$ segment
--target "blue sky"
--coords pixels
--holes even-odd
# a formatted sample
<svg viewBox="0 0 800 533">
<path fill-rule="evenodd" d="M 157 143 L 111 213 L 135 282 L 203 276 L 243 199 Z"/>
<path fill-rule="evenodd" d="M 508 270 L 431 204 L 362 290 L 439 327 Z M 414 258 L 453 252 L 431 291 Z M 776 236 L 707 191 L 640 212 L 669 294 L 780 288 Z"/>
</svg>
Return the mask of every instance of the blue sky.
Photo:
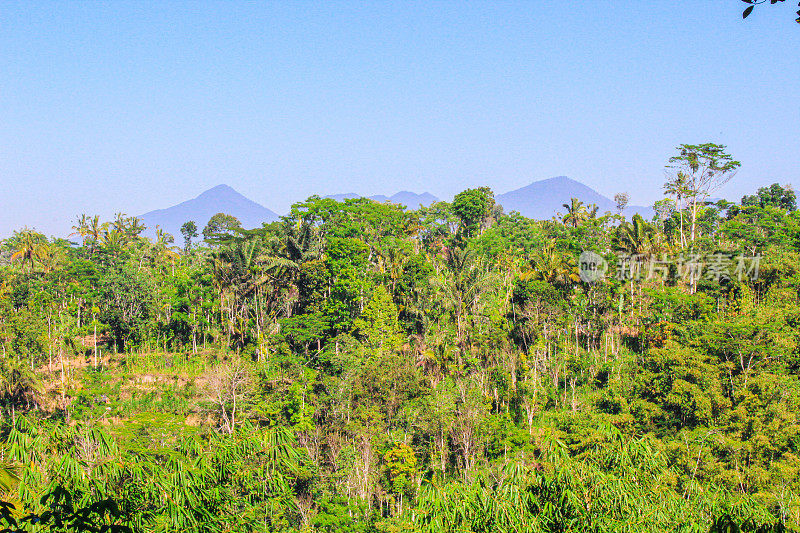
<svg viewBox="0 0 800 533">
<path fill-rule="evenodd" d="M 611 2 L 204 2 L 0 2 L 0 236 L 27 224 L 49 233 L 64 231 L 81 212 L 109 217 L 116 211 L 137 214 L 182 202 L 221 182 L 278 212 L 309 195 L 356 191 L 363 194 L 390 194 L 399 190 L 428 191 L 444 199 L 467 187 L 489 185 L 499 194 L 555 175 L 568 175 L 608 195 L 628 190 L 634 204 L 649 204 L 660 197 L 664 165 L 678 143 L 723 142 L 743 166 L 721 195 L 734 199 L 772 182 L 800 184 L 800 26 L 793 22 L 796 2 L 759 6 L 746 21 L 741 20 L 742 2 L 735 0 L 670 1 L 619 0 Z"/>
</svg>

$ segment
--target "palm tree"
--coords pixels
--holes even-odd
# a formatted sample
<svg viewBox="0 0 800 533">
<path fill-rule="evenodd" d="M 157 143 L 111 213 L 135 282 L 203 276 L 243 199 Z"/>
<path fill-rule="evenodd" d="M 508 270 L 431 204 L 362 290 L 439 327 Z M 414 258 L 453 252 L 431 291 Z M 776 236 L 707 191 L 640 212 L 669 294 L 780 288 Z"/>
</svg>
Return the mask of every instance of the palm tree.
<svg viewBox="0 0 800 533">
<path fill-rule="evenodd" d="M 644 254 L 652 252 L 657 244 L 657 233 L 655 228 L 649 224 L 637 213 L 633 217 L 630 223 L 626 222 L 619 226 L 618 233 L 618 242 L 621 248 L 633 254 Z"/>
<path fill-rule="evenodd" d="M 239 340 L 244 341 L 246 330 L 246 323 L 251 313 L 255 313 L 256 337 L 261 338 L 262 319 L 266 315 L 273 315 L 276 295 L 284 285 L 295 288 L 303 261 L 303 254 L 296 255 L 284 249 L 274 250 L 283 246 L 271 235 L 243 232 L 243 237 L 234 237 L 214 248 L 209 256 L 216 286 L 220 296 L 221 312 L 228 314 L 221 319 L 227 324 L 228 334 L 237 335 Z M 262 288 L 271 284 L 274 290 L 265 292 Z M 291 306 L 287 304 L 286 310 L 287 316 L 291 316 Z M 291 254 L 292 259 L 285 257 L 287 253 Z"/>
<path fill-rule="evenodd" d="M 618 247 L 632 255 L 640 256 L 657 252 L 660 245 L 659 233 L 655 227 L 649 224 L 637 213 L 632 217 L 631 222 L 625 222 L 618 227 L 616 239 Z M 640 259 L 629 258 L 630 262 L 630 286 L 631 298 L 633 298 L 634 284 L 634 278 L 638 277 L 638 270 L 641 264 Z M 653 271 L 652 269 L 647 275 L 649 277 Z M 654 263 L 650 263 L 651 269 Z"/>
<path fill-rule="evenodd" d="M 115 222 L 106 222 L 100 225 L 101 231 L 99 241 L 94 241 L 102 244 L 106 248 L 112 250 L 119 250 L 125 247 L 130 241 L 125 229 L 118 229 L 121 227 Z"/>
<path fill-rule="evenodd" d="M 129 224 L 127 228 L 128 233 L 134 238 L 136 237 L 146 229 L 146 227 L 141 219 L 137 217 L 129 217 Z"/>
<path fill-rule="evenodd" d="M 389 241 L 385 247 L 377 246 L 374 247 L 374 257 L 378 271 L 386 276 L 388 280 L 390 290 L 394 294 L 396 286 L 402 276 L 410 257 L 407 249 L 401 247 L 397 239 Z"/>
<path fill-rule="evenodd" d="M 682 172 L 678 172 L 675 177 L 670 178 L 664 185 L 664 189 L 666 194 L 675 196 L 676 203 L 676 208 L 678 209 L 680 221 L 680 227 L 681 247 L 686 245 L 684 233 L 684 219 L 683 214 L 684 208 L 682 201 L 686 200 L 691 193 L 688 182 L 688 176 Z"/>
<path fill-rule="evenodd" d="M 547 282 L 553 285 L 566 285 L 578 282 L 580 278 L 577 272 L 577 265 L 574 259 L 570 255 L 559 250 L 555 240 L 551 240 L 542 247 L 539 248 L 532 258 L 531 263 L 531 269 L 521 274 L 522 279 L 539 279 Z"/>
<path fill-rule="evenodd" d="M 573 227 L 578 227 L 583 222 L 589 218 L 589 214 L 584 203 L 576 198 L 571 198 L 570 204 L 562 204 L 566 210 L 565 214 L 561 216 L 562 222 L 565 225 L 570 225 Z"/>
<path fill-rule="evenodd" d="M 174 270 L 174 263 L 180 256 L 178 252 L 180 249 L 172 245 L 174 238 L 171 234 L 165 232 L 158 226 L 156 226 L 156 241 L 153 243 L 154 257 L 155 262 L 158 263 L 161 258 L 164 258 L 172 264 Z"/>
<path fill-rule="evenodd" d="M 467 248 L 452 247 L 445 250 L 443 268 L 432 281 L 440 302 L 452 314 L 456 327 L 457 342 L 462 356 L 466 351 L 468 342 L 467 337 L 467 319 L 479 315 L 485 304 L 485 296 L 493 289 L 495 282 L 493 272 L 476 256 L 475 252 Z"/>
<path fill-rule="evenodd" d="M 318 226 L 304 219 L 300 219 L 295 223 L 288 221 L 283 225 L 283 235 L 277 238 L 273 236 L 266 244 L 266 250 L 258 255 L 256 259 L 262 271 L 273 279 L 278 280 L 296 295 L 299 290 L 298 284 L 301 266 L 322 257 L 324 241 Z M 286 315 L 291 316 L 291 305 L 287 304 Z"/>
<path fill-rule="evenodd" d="M 42 235 L 32 230 L 26 228 L 19 232 L 15 232 L 14 239 L 17 242 L 16 249 L 11 258 L 12 261 L 20 259 L 24 268 L 26 262 L 30 265 L 30 273 L 33 273 L 34 266 L 34 262 L 41 259 L 47 254 L 48 246 L 46 238 Z"/>
<path fill-rule="evenodd" d="M 103 225 L 100 223 L 99 216 L 96 215 L 90 218 L 85 214 L 77 218 L 76 223 L 72 228 L 74 231 L 70 236 L 79 235 L 82 240 L 83 246 L 90 245 L 90 254 L 93 254 L 99 241 L 100 241 L 103 229 Z"/>
<path fill-rule="evenodd" d="M 68 236 L 80 236 L 84 244 L 85 244 L 88 237 L 89 225 L 90 219 L 85 213 L 76 218 L 76 224 L 72 226 L 73 232 Z"/>
<path fill-rule="evenodd" d="M 65 252 L 63 247 L 55 244 L 44 249 L 39 258 L 39 261 L 42 267 L 43 272 L 48 273 L 56 270 L 65 258 Z"/>
<path fill-rule="evenodd" d="M 127 230 L 129 221 L 125 213 L 115 213 L 115 218 L 112 224 L 115 229 L 120 232 L 125 233 Z"/>
</svg>

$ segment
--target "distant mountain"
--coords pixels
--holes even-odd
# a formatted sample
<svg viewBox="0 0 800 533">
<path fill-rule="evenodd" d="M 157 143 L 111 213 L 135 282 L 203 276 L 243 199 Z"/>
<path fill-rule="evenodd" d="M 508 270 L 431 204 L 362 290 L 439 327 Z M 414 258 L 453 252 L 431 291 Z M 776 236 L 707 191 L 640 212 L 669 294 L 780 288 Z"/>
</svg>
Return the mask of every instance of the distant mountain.
<svg viewBox="0 0 800 533">
<path fill-rule="evenodd" d="M 333 199 L 337 201 L 341 202 L 348 199 L 360 198 L 362 196 L 355 193 L 340 193 L 342 194 L 337 194 L 325 196 L 325 198 Z"/>
<path fill-rule="evenodd" d="M 439 201 L 439 199 L 430 193 L 426 192 L 419 194 L 407 191 L 400 191 L 389 198 L 388 200 L 393 203 L 404 205 L 412 209 L 416 209 L 421 205 L 427 207 Z"/>
<path fill-rule="evenodd" d="M 156 225 L 175 237 L 176 242 L 180 241 L 180 228 L 186 221 L 194 220 L 200 232 L 214 214 L 221 212 L 237 217 L 245 229 L 260 227 L 263 222 L 272 222 L 279 219 L 279 215 L 267 208 L 247 198 L 227 185 L 219 185 L 204 192 L 197 197 L 168 208 L 152 211 L 140 216 L 148 228 L 145 235 L 154 236 Z M 564 176 L 535 182 L 525 187 L 496 196 L 497 203 L 503 206 L 505 212 L 517 211 L 526 217 L 545 220 L 565 210 L 561 204 L 568 203 L 573 196 L 587 204 L 596 204 L 601 214 L 607 211 L 615 212 L 615 202 L 587 186 Z M 419 193 L 401 191 L 391 196 L 375 195 L 368 197 L 376 201 L 401 204 L 411 209 L 417 209 L 420 205 L 428 206 L 440 200 L 429 192 Z M 630 206 L 623 213 L 629 217 L 638 212 L 649 219 L 654 214 L 651 207 Z M 362 197 L 355 192 L 325 196 L 339 201 Z"/>
<path fill-rule="evenodd" d="M 411 209 L 417 209 L 420 205 L 427 206 L 439 201 L 437 197 L 427 192 L 419 194 L 407 191 L 401 191 L 391 196 L 381 195 L 368 196 L 371 199 L 380 202 L 389 202 L 397 204 L 401 204 Z M 353 193 L 334 194 L 325 197 L 339 201 L 343 201 L 346 199 L 359 198 L 363 196 Z"/>
<path fill-rule="evenodd" d="M 525 187 L 496 196 L 496 202 L 503 206 L 505 213 L 516 211 L 529 218 L 544 220 L 548 220 L 560 212 L 564 212 L 563 204 L 569 203 L 571 198 L 577 198 L 585 204 L 594 204 L 598 206 L 599 214 L 616 211 L 615 202 L 582 183 L 564 176 L 560 176 L 535 182 Z M 651 207 L 629 206 L 623 213 L 630 218 L 636 212 L 648 219 L 652 217 L 653 211 Z"/>
<path fill-rule="evenodd" d="M 172 234 L 177 242 L 181 240 L 180 228 L 186 221 L 194 220 L 200 233 L 211 217 L 216 214 L 221 212 L 232 215 L 238 218 L 244 228 L 249 229 L 260 227 L 263 222 L 272 222 L 278 220 L 279 216 L 274 212 L 247 198 L 227 185 L 219 185 L 204 192 L 195 198 L 169 208 L 152 211 L 140 216 L 148 228 L 147 235 L 154 235 L 156 226 L 160 226 L 165 231 Z"/>
</svg>

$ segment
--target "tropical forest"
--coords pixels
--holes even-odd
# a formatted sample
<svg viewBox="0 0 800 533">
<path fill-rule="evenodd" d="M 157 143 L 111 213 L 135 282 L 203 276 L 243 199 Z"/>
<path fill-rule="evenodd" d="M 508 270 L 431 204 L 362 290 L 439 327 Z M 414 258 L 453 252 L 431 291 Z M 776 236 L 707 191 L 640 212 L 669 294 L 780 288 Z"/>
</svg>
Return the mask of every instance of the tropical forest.
<svg viewBox="0 0 800 533">
<path fill-rule="evenodd" d="M 449 201 L 417 208 L 366 199 L 307 198 L 276 222 L 244 229 L 235 217 L 222 212 L 207 221 L 186 221 L 178 236 L 157 229 L 150 239 L 140 219 L 121 214 L 108 221 L 86 213 L 75 218 L 69 238 L 52 238 L 23 227 L 0 244 L 0 531 L 195 532 L 516 532 L 791 531 L 800 528 L 800 219 L 793 188 L 780 184 L 759 188 L 736 203 L 712 197 L 741 165 L 720 144 L 680 145 L 667 165 L 663 194 L 648 216 L 623 214 L 629 195 L 617 194 L 617 212 L 603 212 L 577 198 L 565 198 L 561 213 L 548 221 L 503 211 L 489 187 L 466 189 Z"/>
</svg>

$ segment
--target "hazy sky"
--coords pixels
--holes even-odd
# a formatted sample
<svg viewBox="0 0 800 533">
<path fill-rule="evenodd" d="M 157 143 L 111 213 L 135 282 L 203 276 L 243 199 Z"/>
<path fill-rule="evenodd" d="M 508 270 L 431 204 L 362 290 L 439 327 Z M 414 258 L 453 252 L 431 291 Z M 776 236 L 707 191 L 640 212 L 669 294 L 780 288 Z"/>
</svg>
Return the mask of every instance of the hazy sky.
<svg viewBox="0 0 800 533">
<path fill-rule="evenodd" d="M 399 190 L 428 191 L 444 199 L 470 186 L 490 185 L 498 194 L 556 174 L 575 178 L 607 195 L 628 190 L 634 204 L 648 204 L 660 197 L 664 165 L 678 143 L 720 142 L 742 163 L 741 171 L 721 195 L 734 199 L 770 182 L 800 183 L 800 26 L 793 22 L 796 2 L 759 6 L 745 22 L 740 18 L 744 4 L 737 0 L 656 0 L 488 2 L 167 2 L 0 2 L 0 236 L 27 224 L 49 233 L 65 229 L 77 213 L 137 214 L 178 203 L 222 182 L 279 213 L 308 195 L 346 192 L 391 194 Z"/>
</svg>

